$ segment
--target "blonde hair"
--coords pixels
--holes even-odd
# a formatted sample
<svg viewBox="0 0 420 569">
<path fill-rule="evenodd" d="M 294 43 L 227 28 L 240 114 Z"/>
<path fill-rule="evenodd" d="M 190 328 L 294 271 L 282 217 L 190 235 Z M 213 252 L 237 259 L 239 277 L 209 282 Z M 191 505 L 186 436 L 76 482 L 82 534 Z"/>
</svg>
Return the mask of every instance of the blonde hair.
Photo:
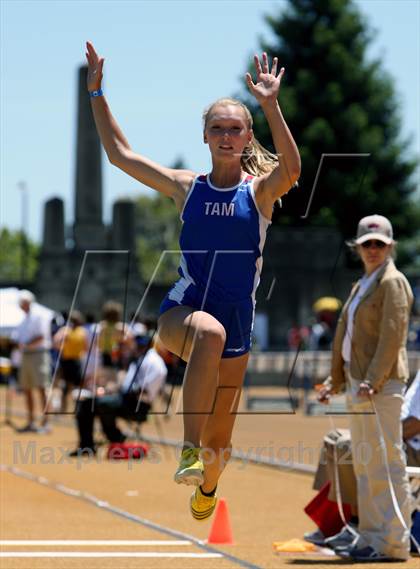
<svg viewBox="0 0 420 569">
<path fill-rule="evenodd" d="M 269 151 L 260 144 L 253 135 L 252 141 L 244 149 L 241 159 L 241 163 L 242 169 L 250 175 L 257 176 L 270 173 L 279 164 L 277 156 Z M 202 117 L 204 130 L 206 128 L 209 116 L 214 107 L 231 105 L 239 107 L 244 111 L 249 130 L 252 130 L 253 124 L 252 116 L 247 106 L 238 100 L 230 98 L 222 98 L 217 100 L 204 110 Z"/>
</svg>

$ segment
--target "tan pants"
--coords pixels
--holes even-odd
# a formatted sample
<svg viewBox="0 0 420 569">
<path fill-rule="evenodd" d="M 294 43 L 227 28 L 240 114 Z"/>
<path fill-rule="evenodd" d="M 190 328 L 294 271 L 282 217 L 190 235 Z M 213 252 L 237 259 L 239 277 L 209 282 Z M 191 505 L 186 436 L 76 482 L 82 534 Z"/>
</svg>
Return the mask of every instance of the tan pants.
<svg viewBox="0 0 420 569">
<path fill-rule="evenodd" d="M 49 387 L 51 379 L 51 372 L 50 368 L 51 364 L 50 353 L 46 351 L 23 352 L 21 364 L 19 371 L 18 380 L 20 385 L 23 389 L 42 388 L 46 389 Z"/>
<path fill-rule="evenodd" d="M 379 552 L 397 558 L 408 559 L 410 545 L 409 538 L 410 532 L 404 528 L 393 502 L 386 466 L 388 463 L 391 482 L 400 512 L 407 528 L 411 527 L 410 510 L 410 490 L 406 470 L 406 462 L 402 442 L 401 408 L 403 401 L 404 384 L 396 380 L 389 380 L 384 386 L 381 392 L 372 396 L 382 433 L 379 428 L 374 408 L 369 398 L 356 397 L 359 382 L 350 377 L 346 368 L 348 410 L 353 414 L 349 415 L 353 454 L 353 465 L 357 481 L 358 494 L 359 530 L 361 537 L 360 546 L 369 545 Z M 383 435 L 385 447 L 381 447 L 381 435 Z"/>
</svg>

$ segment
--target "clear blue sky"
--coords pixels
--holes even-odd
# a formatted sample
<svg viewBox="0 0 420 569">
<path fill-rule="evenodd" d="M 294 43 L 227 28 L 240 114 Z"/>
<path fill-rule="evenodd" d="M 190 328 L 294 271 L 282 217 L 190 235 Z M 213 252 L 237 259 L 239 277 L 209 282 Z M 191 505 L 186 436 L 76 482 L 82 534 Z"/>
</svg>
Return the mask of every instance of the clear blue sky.
<svg viewBox="0 0 420 569">
<path fill-rule="evenodd" d="M 286 3 L 281 1 L 121 1 L 39 1 L 1 0 L 1 92 L 0 225 L 15 229 L 21 226 L 21 195 L 16 184 L 24 180 L 28 188 L 30 212 L 27 230 L 32 239 L 41 240 L 44 201 L 57 194 L 65 199 L 67 223 L 73 221 L 73 196 L 75 161 L 76 109 L 76 69 L 84 60 L 84 42 L 89 38 L 106 59 L 104 88 L 113 111 L 133 148 L 161 163 L 169 165 L 181 155 L 194 170 L 205 171 L 209 165 L 207 147 L 202 144 L 201 127 L 201 112 L 208 103 L 221 96 L 232 95 L 241 91 L 240 79 L 248 62 L 259 45 L 258 38 L 269 33 L 263 14 L 278 13 Z M 382 55 L 384 67 L 393 75 L 402 106 L 403 134 L 413 136 L 412 149 L 420 155 L 420 3 L 416 0 L 358 0 L 357 4 L 378 33 L 369 55 Z M 112 202 L 118 197 L 144 191 L 139 184 L 104 161 L 104 219 L 109 220 Z"/>
</svg>

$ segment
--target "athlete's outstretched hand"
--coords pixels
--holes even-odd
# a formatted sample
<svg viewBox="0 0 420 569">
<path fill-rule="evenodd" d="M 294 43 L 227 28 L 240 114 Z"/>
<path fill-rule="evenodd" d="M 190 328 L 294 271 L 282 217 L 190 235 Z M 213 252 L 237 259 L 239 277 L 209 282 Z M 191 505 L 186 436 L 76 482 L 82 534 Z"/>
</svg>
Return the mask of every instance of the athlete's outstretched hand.
<svg viewBox="0 0 420 569">
<path fill-rule="evenodd" d="M 104 58 L 100 58 L 96 52 L 93 46 L 90 42 L 86 42 L 86 56 L 88 64 L 87 85 L 88 91 L 93 91 L 101 89 L 102 76 L 103 78 L 102 70 L 104 62 Z"/>
<path fill-rule="evenodd" d="M 246 74 L 246 80 L 250 91 L 261 105 L 277 101 L 278 94 L 280 87 L 281 80 L 285 70 L 283 66 L 277 75 L 278 58 L 274 56 L 271 70 L 270 72 L 267 53 L 262 53 L 262 66 L 258 56 L 254 55 L 254 61 L 256 72 L 256 83 L 253 82 L 250 72 Z"/>
</svg>

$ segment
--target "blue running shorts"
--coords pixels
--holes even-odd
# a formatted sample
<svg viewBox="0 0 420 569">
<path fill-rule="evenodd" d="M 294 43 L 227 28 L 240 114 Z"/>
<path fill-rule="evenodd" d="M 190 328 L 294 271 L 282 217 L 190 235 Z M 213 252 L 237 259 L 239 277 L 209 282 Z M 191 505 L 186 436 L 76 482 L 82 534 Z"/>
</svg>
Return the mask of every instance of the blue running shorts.
<svg viewBox="0 0 420 569">
<path fill-rule="evenodd" d="M 254 317 L 254 303 L 251 297 L 235 302 L 222 302 L 211 299 L 203 300 L 204 295 L 195 285 L 191 284 L 183 291 L 182 298 L 178 298 L 174 291 L 178 283 L 175 283 L 166 296 L 161 304 L 159 312 L 160 315 L 172 308 L 178 306 L 186 306 L 191 307 L 194 311 L 201 310 L 210 314 L 218 320 L 223 326 L 226 332 L 226 340 L 222 358 L 231 358 L 241 356 L 250 351 Z"/>
</svg>

